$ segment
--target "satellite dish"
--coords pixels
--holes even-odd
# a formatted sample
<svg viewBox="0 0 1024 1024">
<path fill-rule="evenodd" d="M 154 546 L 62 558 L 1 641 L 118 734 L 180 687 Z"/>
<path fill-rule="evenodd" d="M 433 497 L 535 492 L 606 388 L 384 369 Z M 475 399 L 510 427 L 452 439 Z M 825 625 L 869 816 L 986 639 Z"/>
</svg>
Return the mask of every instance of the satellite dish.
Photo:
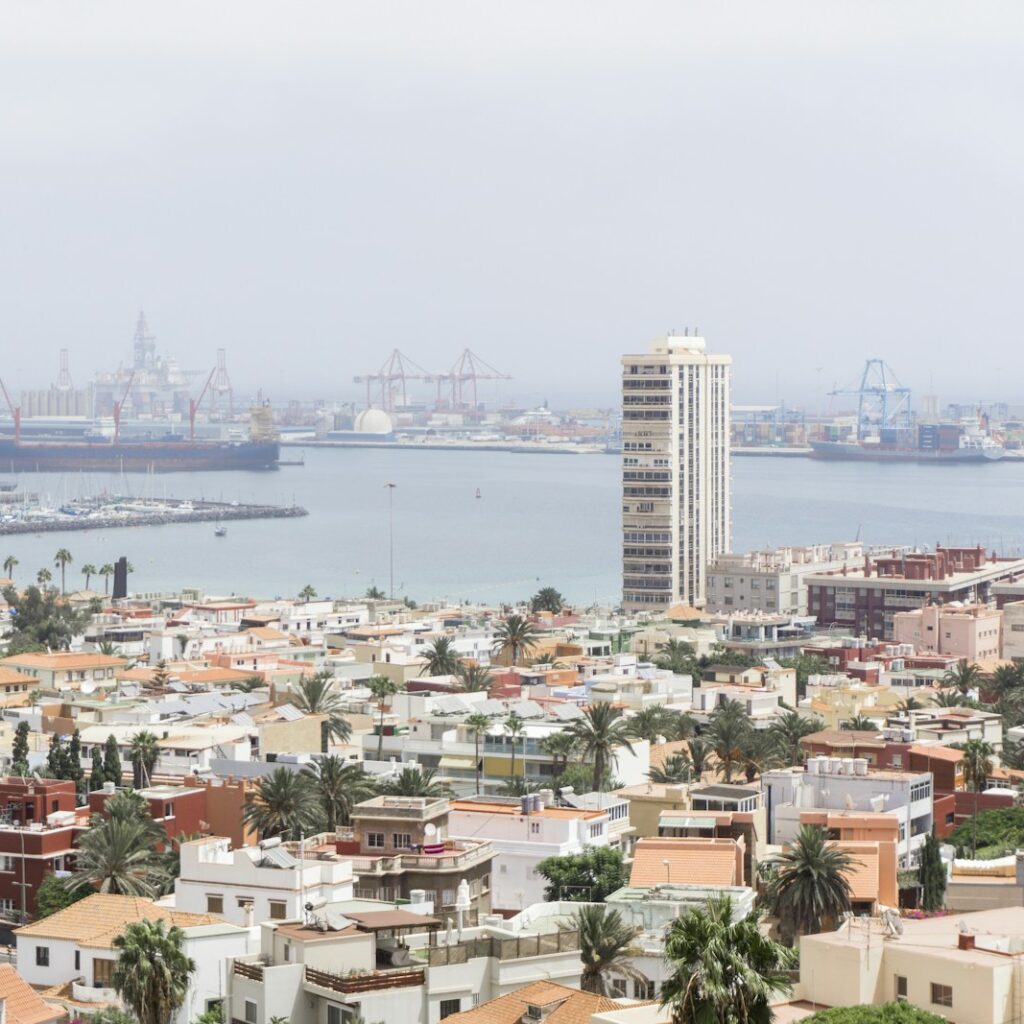
<svg viewBox="0 0 1024 1024">
<path fill-rule="evenodd" d="M 429 837 L 433 837 L 437 832 L 437 827 L 432 823 L 427 823 L 424 828 L 424 835 Z"/>
<path fill-rule="evenodd" d="M 81 685 L 80 690 L 82 694 L 89 695 L 96 691 L 96 683 L 92 680 L 85 680 Z"/>
</svg>

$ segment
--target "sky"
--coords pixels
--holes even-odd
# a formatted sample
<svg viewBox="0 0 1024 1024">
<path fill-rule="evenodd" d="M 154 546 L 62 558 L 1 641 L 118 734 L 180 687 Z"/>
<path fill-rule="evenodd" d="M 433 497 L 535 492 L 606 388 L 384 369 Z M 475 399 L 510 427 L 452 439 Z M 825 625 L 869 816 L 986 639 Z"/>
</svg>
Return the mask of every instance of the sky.
<svg viewBox="0 0 1024 1024">
<path fill-rule="evenodd" d="M 270 398 L 357 398 L 352 376 L 376 370 L 395 346 L 431 372 L 445 372 L 466 347 L 514 379 L 490 386 L 492 396 L 525 404 L 615 405 L 620 356 L 673 329 L 699 328 L 712 350 L 732 353 L 736 401 L 822 403 L 824 391 L 853 382 L 867 357 L 884 357 L 904 384 L 947 400 L 1021 400 L 1023 134 L 1020 130 L 1024 5 L 1014 2 L 608 2 L 597 0 L 272 3 L 4 0 L 0 12 L 0 372 L 11 391 L 54 381 L 59 349 L 69 348 L 75 383 L 130 359 L 134 318 L 144 307 L 160 351 L 204 372 L 224 346 L 236 391 L 261 387 Z"/>
</svg>

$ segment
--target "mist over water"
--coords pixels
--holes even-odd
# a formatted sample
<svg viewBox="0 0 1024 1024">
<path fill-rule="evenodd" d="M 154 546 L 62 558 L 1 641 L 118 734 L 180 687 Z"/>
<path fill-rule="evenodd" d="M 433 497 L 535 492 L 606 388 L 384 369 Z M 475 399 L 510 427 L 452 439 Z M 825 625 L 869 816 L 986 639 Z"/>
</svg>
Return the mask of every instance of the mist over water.
<svg viewBox="0 0 1024 1024">
<path fill-rule="evenodd" d="M 54 502 L 98 492 L 304 505 L 311 513 L 306 519 L 230 522 L 226 538 L 215 538 L 212 524 L 176 525 L 0 537 L 0 555 L 17 557 L 16 582 L 29 581 L 42 566 L 52 569 L 55 550 L 67 546 L 75 560 L 68 567 L 68 590 L 83 587 L 82 564 L 102 565 L 125 553 L 135 568 L 129 589 L 141 593 L 194 586 L 212 594 L 245 594 L 259 597 L 292 596 L 308 582 L 323 596 L 359 596 L 371 585 L 389 589 L 387 482 L 394 482 L 395 593 L 421 601 L 438 598 L 496 601 L 526 597 L 544 583 L 556 586 L 573 602 L 615 603 L 620 591 L 620 461 L 618 457 L 429 451 L 308 449 L 303 467 L 286 467 L 274 473 L 144 474 L 22 474 L 6 477 Z M 979 544 L 1009 554 L 1024 553 L 1024 461 L 955 466 L 838 463 L 782 458 L 733 459 L 733 549 L 859 539 L 872 544 Z"/>
</svg>

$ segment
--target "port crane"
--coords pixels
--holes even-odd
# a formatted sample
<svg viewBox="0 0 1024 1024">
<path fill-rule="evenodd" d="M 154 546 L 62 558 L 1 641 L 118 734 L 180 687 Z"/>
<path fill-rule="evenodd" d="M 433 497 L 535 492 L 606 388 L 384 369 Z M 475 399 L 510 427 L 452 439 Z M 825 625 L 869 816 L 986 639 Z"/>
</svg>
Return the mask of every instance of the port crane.
<svg viewBox="0 0 1024 1024">
<path fill-rule="evenodd" d="M 136 375 L 136 371 L 133 367 L 125 389 L 119 401 L 115 401 L 113 408 L 114 432 L 113 439 L 115 444 L 119 441 L 120 425 L 123 407 L 129 396 Z"/>
<path fill-rule="evenodd" d="M 376 387 L 380 399 L 379 407 L 390 414 L 397 407 L 405 408 L 407 404 L 407 395 L 406 382 L 410 380 L 421 380 L 427 382 L 433 382 L 437 379 L 435 375 L 424 369 L 399 350 L 396 347 L 377 373 L 353 377 L 353 382 L 366 384 L 366 408 L 373 407 L 373 394 Z"/>
<path fill-rule="evenodd" d="M 11 414 L 14 426 L 14 436 L 16 442 L 20 442 L 21 418 L 21 408 L 15 406 L 1 377 L 0 380 L 0 389 L 2 389 L 4 397 Z"/>
<path fill-rule="evenodd" d="M 831 391 L 830 395 L 856 395 L 858 399 L 857 426 L 857 439 L 862 440 L 884 429 L 909 429 L 911 425 L 911 389 L 901 385 L 891 368 L 882 359 L 875 358 L 867 360 L 858 385 Z"/>
<path fill-rule="evenodd" d="M 444 384 L 448 384 L 450 391 L 450 408 L 454 410 L 476 409 L 478 405 L 477 382 L 481 380 L 510 380 L 511 376 L 491 366 L 466 347 L 448 373 L 437 376 L 438 390 L 438 408 L 442 407 L 441 392 Z"/>
</svg>

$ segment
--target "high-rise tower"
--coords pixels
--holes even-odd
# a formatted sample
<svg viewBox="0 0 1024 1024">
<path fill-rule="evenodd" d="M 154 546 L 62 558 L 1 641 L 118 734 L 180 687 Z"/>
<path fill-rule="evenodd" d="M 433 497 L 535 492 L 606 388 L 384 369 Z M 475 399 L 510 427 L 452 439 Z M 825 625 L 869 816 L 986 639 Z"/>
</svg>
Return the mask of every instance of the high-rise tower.
<svg viewBox="0 0 1024 1024">
<path fill-rule="evenodd" d="M 623 518 L 623 606 L 630 611 L 655 611 L 679 603 L 700 607 L 704 604 L 707 564 L 731 547 L 730 473 L 730 356 L 707 354 L 704 338 L 688 332 L 656 340 L 648 353 L 622 357 Z"/>
</svg>

